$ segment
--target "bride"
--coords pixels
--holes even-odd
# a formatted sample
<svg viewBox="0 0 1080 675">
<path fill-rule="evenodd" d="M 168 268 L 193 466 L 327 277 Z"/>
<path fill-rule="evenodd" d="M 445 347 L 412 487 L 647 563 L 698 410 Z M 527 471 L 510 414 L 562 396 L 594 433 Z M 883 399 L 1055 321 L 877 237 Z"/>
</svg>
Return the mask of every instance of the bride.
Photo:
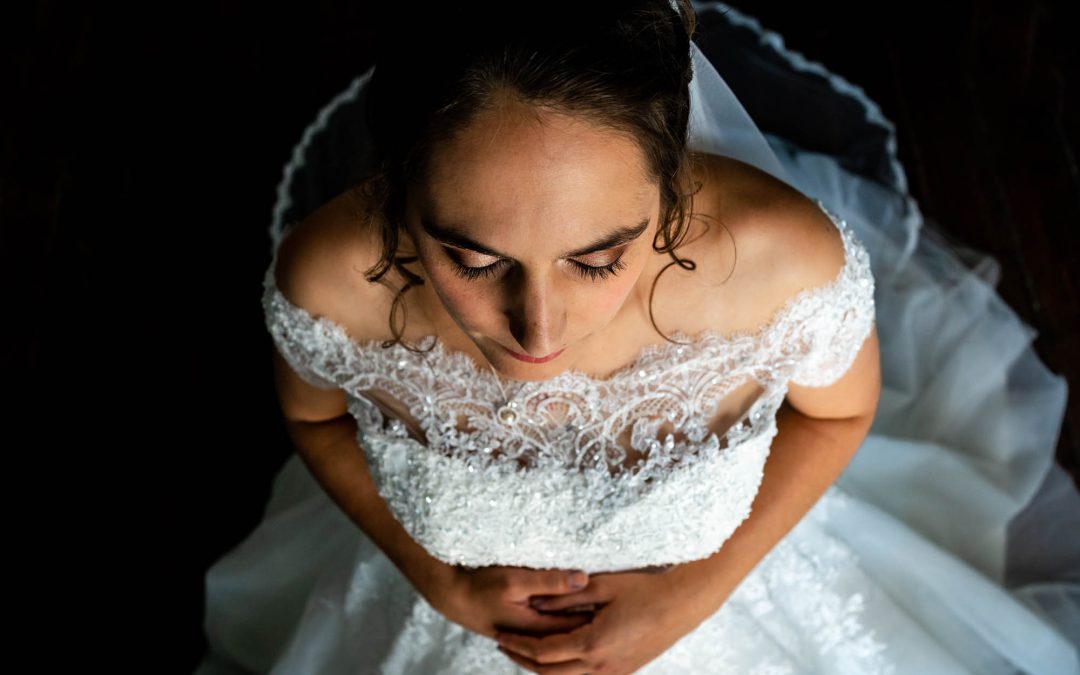
<svg viewBox="0 0 1080 675">
<path fill-rule="evenodd" d="M 207 574 L 208 673 L 234 666 L 262 672 L 607 672 L 1080 672 L 1066 629 L 1077 616 L 1039 611 L 1039 598 L 1075 598 L 1075 586 L 1048 586 L 1026 599 L 1007 593 L 971 544 L 942 525 L 935 533 L 904 497 L 929 484 L 872 444 L 872 426 L 881 422 L 884 365 L 899 363 L 879 343 L 875 256 L 898 252 L 898 243 L 856 224 L 868 213 L 827 190 L 806 189 L 805 176 L 773 152 L 692 41 L 698 15 L 688 2 L 653 1 L 523 6 L 512 25 L 493 31 L 485 22 L 501 5 L 442 6 L 386 38 L 366 85 L 367 163 L 351 186 L 275 235 L 264 300 L 281 409 L 298 455 L 282 470 L 260 529 Z M 920 495 L 940 522 L 954 515 L 939 508 L 958 497 L 984 538 L 1002 523 L 1000 509 L 985 508 L 990 491 L 939 447 L 941 477 L 954 476 L 963 492 Z M 889 408 L 887 422 L 920 423 L 916 413 Z"/>
</svg>

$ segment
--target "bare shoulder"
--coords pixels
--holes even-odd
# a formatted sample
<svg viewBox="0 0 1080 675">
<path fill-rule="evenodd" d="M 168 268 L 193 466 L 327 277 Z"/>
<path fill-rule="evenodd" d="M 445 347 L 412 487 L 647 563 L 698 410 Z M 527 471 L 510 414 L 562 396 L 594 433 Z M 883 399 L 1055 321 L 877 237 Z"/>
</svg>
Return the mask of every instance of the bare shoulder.
<svg viewBox="0 0 1080 675">
<path fill-rule="evenodd" d="M 803 290 L 828 284 L 838 276 L 845 264 L 845 250 L 839 229 L 814 201 L 795 188 L 759 169 L 734 158 L 702 153 L 701 159 L 704 184 L 694 210 L 705 214 L 707 220 L 719 220 L 724 227 L 710 227 L 711 250 L 716 252 L 709 262 L 732 272 L 727 282 L 731 292 L 711 294 L 718 315 L 731 316 L 733 306 L 737 308 L 739 317 L 729 329 L 751 330 L 765 323 L 790 298 Z"/>
<path fill-rule="evenodd" d="M 348 189 L 321 206 L 291 228 L 279 244 L 275 278 L 277 286 L 285 299 L 316 317 L 325 317 L 344 327 L 352 338 L 359 341 L 381 337 L 385 330 L 379 331 L 379 320 L 385 327 L 393 295 L 384 283 L 367 281 L 364 274 L 379 261 L 381 243 L 377 230 L 369 220 L 370 212 L 363 198 Z M 388 273 L 382 281 L 393 277 Z"/>
</svg>

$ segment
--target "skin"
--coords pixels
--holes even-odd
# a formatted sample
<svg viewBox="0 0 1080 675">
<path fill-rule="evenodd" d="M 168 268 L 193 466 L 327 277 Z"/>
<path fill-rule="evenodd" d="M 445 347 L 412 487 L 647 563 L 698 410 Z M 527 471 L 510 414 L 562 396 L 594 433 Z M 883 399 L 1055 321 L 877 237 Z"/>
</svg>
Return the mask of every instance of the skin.
<svg viewBox="0 0 1080 675">
<path fill-rule="evenodd" d="M 660 187 L 648 174 L 641 148 L 630 138 L 577 117 L 532 108 L 511 100 L 478 116 L 458 137 L 435 148 L 427 181 L 410 187 L 406 195 L 406 252 L 419 257 L 426 279 L 420 293 L 424 312 L 445 336 L 458 332 L 446 329 L 451 321 L 504 379 L 544 381 L 570 368 L 588 372 L 604 361 L 598 346 L 612 352 L 612 336 L 642 335 L 650 285 L 663 258 L 651 247 L 660 219 Z M 581 608 L 591 616 L 597 605 L 612 605 L 592 635 L 619 640 L 624 657 L 632 652 L 638 666 L 654 658 L 708 614 L 706 610 L 688 612 L 692 596 L 675 592 L 652 573 L 628 572 L 595 576 L 590 584 L 598 602 Z M 501 647 L 510 659 L 533 672 L 587 672 L 597 660 L 576 658 L 581 652 L 571 647 L 540 664 L 526 646 L 509 642 L 511 633 L 503 633 L 508 641 Z M 614 228 L 637 224 L 647 219 L 648 227 L 631 242 L 572 259 L 565 254 L 594 242 Z M 421 222 L 448 226 L 506 257 L 496 257 L 449 245 L 428 234 Z M 595 280 L 581 273 L 575 264 L 600 267 L 617 261 L 619 268 Z M 455 270 L 457 266 L 480 267 L 495 264 L 494 275 L 468 279 Z M 507 349 L 538 358 L 564 350 L 546 363 L 525 363 L 509 355 Z M 608 661 L 602 672 L 630 672 L 605 652 L 588 654 Z M 576 645 L 577 632 L 567 634 L 568 644 Z"/>
<path fill-rule="evenodd" d="M 568 369 L 592 372 L 611 348 L 610 335 L 640 333 L 630 316 L 646 307 L 650 285 L 660 258 L 651 247 L 661 214 L 659 185 L 648 175 L 643 154 L 633 139 L 578 117 L 535 108 L 511 99 L 481 114 L 457 138 L 440 144 L 433 153 L 428 180 L 407 190 L 405 252 L 418 255 L 426 278 L 420 294 L 424 312 L 437 327 L 452 322 L 505 380 L 546 380 Z M 594 242 L 613 228 L 638 224 L 648 218 L 648 228 L 632 242 L 573 259 L 565 254 Z M 421 221 L 449 226 L 507 257 L 501 258 L 443 244 L 423 230 Z M 617 261 L 621 268 L 597 281 L 582 275 L 575 263 L 597 267 Z M 455 262 L 471 267 L 497 265 L 493 277 L 464 278 L 455 272 Z M 558 356 L 544 363 L 526 363 L 511 356 L 507 350 L 538 358 L 563 350 Z"/>
<path fill-rule="evenodd" d="M 649 295 L 653 280 L 672 259 L 652 248 L 660 218 L 660 187 L 648 171 L 641 148 L 632 138 L 584 119 L 507 99 L 478 115 L 458 136 L 435 147 L 426 179 L 406 189 L 405 230 L 398 254 L 417 256 L 424 283 L 409 294 L 426 323 L 410 312 L 412 327 L 421 335 L 435 333 L 447 347 L 491 364 L 502 380 L 540 381 L 571 369 L 601 377 L 627 364 L 644 346 L 661 340 L 649 319 Z M 540 654 L 508 627 L 498 635 L 507 658 L 534 672 L 589 672 L 628 673 L 656 657 L 711 613 L 694 586 L 676 584 L 660 569 L 589 575 L 587 603 L 561 603 L 532 609 L 537 615 L 585 613 L 590 622 L 576 631 L 559 631 L 559 649 Z M 728 236 L 719 228 L 705 238 L 694 221 L 679 255 L 699 262 L 698 270 L 667 269 L 658 284 L 652 313 L 662 330 L 741 329 L 761 323 L 745 306 L 771 306 L 760 299 L 766 284 L 746 282 L 743 274 L 728 276 L 735 256 Z M 709 162 L 715 181 L 701 174 L 703 188 L 695 198 L 695 212 L 719 213 L 715 205 L 739 203 L 720 189 L 745 192 L 733 166 L 715 158 Z M 614 228 L 639 224 L 647 219 L 647 228 L 631 242 L 579 257 L 567 257 L 567 253 L 592 243 Z M 487 255 L 441 242 L 423 228 L 424 221 L 452 229 L 504 256 Z M 581 273 L 575 263 L 599 268 L 619 260 L 619 269 L 595 280 Z M 457 264 L 477 268 L 495 264 L 492 275 L 468 279 L 455 271 Z M 562 349 L 561 354 L 544 363 L 527 363 L 510 356 L 507 349 L 539 358 Z M 753 237 L 739 237 L 740 250 L 753 263 Z M 724 221 L 737 233 L 740 218 L 736 209 L 724 212 Z M 716 306 L 724 308 L 722 319 L 709 309 Z M 708 289 L 710 301 L 703 300 L 700 290 Z"/>
<path fill-rule="evenodd" d="M 570 369 L 600 377 L 629 363 L 643 346 L 662 341 L 649 320 L 649 292 L 654 278 L 672 259 L 652 249 L 659 213 L 659 187 L 647 174 L 639 147 L 633 140 L 579 118 L 531 108 L 508 99 L 478 117 L 459 136 L 436 147 L 429 176 L 406 193 L 406 233 L 400 253 L 417 255 L 425 283 L 408 294 L 410 341 L 434 333 L 447 348 L 492 363 L 503 379 L 544 380 Z M 814 229 L 804 227 L 803 198 L 788 187 L 733 160 L 707 155 L 694 212 L 723 222 L 726 226 L 697 237 L 694 225 L 678 253 L 700 265 L 693 271 L 669 268 L 658 283 L 653 307 L 657 325 L 665 332 L 711 329 L 725 334 L 758 328 L 779 303 L 807 282 L 803 266 L 782 264 L 782 253 L 816 249 Z M 550 595 L 551 605 L 535 606 L 522 625 L 500 626 L 496 635 L 510 660 L 535 673 L 631 673 L 660 654 L 714 611 L 718 603 L 706 590 L 713 576 L 700 572 L 674 572 L 636 570 L 590 575 L 584 591 Z M 564 253 L 592 242 L 613 227 L 637 224 L 647 213 L 648 227 L 634 242 L 575 259 L 581 264 L 601 266 L 621 257 L 626 267 L 598 282 L 581 276 Z M 420 225 L 422 219 L 453 226 L 470 238 L 505 254 L 506 260 L 492 278 L 465 279 L 454 273 L 454 261 L 477 267 L 497 262 L 496 258 L 447 246 L 428 235 Z M 370 336 L 372 319 L 384 340 L 389 294 L 361 294 L 351 287 L 340 299 L 325 315 L 342 316 L 360 309 L 349 334 Z M 350 248 L 356 233 L 354 213 L 343 209 L 340 218 L 326 218 L 334 256 Z M 575 613 L 589 617 L 582 627 L 541 637 L 531 630 L 549 613 Z M 536 583 L 517 574 L 509 587 L 494 584 L 524 609 L 526 589 L 537 589 L 546 570 L 514 569 L 536 575 Z M 462 584 L 455 568 L 439 566 L 430 575 L 445 598 L 455 596 Z M 377 248 L 364 241 L 349 253 L 349 269 L 359 277 Z M 523 363 L 507 354 L 503 346 L 538 357 L 564 347 L 559 357 L 542 364 Z M 838 403 L 816 391 L 801 398 L 803 407 L 837 410 Z M 833 397 L 866 400 L 854 384 Z M 810 436 L 831 445 L 836 437 L 815 430 Z M 733 239 L 738 241 L 738 265 L 734 265 Z M 831 223 L 821 227 L 834 236 Z"/>
</svg>

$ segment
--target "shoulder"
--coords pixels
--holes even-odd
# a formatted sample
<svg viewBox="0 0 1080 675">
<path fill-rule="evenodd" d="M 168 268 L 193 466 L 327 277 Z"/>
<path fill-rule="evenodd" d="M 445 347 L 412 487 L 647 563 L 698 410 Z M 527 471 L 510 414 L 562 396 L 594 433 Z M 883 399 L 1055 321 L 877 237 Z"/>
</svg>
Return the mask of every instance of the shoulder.
<svg viewBox="0 0 1080 675">
<path fill-rule="evenodd" d="M 707 264 L 721 266 L 725 275 L 731 270 L 730 282 L 735 295 L 747 301 L 739 304 L 743 318 L 737 329 L 750 330 L 765 323 L 791 298 L 806 289 L 827 285 L 839 276 L 846 262 L 846 251 L 840 230 L 815 201 L 795 188 L 757 168 L 733 158 L 705 154 L 700 156 L 706 178 L 699 201 L 695 199 L 695 210 L 720 221 L 724 227 L 710 227 L 709 235 L 714 242 L 710 249 L 716 253 Z M 725 304 L 717 311 L 731 313 L 732 294 L 712 294 L 715 303 Z"/>
<path fill-rule="evenodd" d="M 344 327 L 351 337 L 358 340 L 373 338 L 378 331 L 376 315 L 386 323 L 392 297 L 384 283 L 389 274 L 380 282 L 369 282 L 364 276 L 379 259 L 381 247 L 378 230 L 369 221 L 370 210 L 362 197 L 352 191 L 345 191 L 321 206 L 286 231 L 278 246 L 274 277 L 277 288 L 287 301 L 315 317 L 325 317 Z"/>
<path fill-rule="evenodd" d="M 739 304 L 746 311 L 746 330 L 766 325 L 785 304 L 802 291 L 827 286 L 838 279 L 848 263 L 848 250 L 839 226 L 810 198 L 785 183 L 749 165 L 730 158 L 708 160 L 718 180 L 729 186 L 711 197 L 706 207 L 716 209 L 730 220 L 733 235 L 739 246 L 739 261 L 743 268 L 743 296 L 757 295 L 751 305 Z M 839 305 L 840 316 L 825 316 L 820 319 L 831 328 L 825 332 L 808 360 L 814 379 L 829 382 L 828 386 L 801 386 L 793 380 L 788 382 L 786 402 L 807 417 L 872 419 L 881 388 L 878 342 L 873 310 L 873 283 L 860 287 L 854 297 L 845 300 L 859 306 Z"/>
</svg>

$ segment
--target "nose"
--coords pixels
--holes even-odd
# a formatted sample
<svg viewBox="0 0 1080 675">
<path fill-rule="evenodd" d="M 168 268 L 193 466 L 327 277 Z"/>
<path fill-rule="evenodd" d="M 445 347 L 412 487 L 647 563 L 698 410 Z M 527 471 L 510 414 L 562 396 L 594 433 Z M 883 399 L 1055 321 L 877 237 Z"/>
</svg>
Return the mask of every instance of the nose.
<svg viewBox="0 0 1080 675">
<path fill-rule="evenodd" d="M 514 297 L 507 313 L 510 331 L 526 355 L 539 358 L 549 355 L 563 347 L 562 341 L 565 324 L 565 309 L 558 293 L 551 282 L 534 275 L 530 278 L 522 278 L 514 291 Z"/>
</svg>

